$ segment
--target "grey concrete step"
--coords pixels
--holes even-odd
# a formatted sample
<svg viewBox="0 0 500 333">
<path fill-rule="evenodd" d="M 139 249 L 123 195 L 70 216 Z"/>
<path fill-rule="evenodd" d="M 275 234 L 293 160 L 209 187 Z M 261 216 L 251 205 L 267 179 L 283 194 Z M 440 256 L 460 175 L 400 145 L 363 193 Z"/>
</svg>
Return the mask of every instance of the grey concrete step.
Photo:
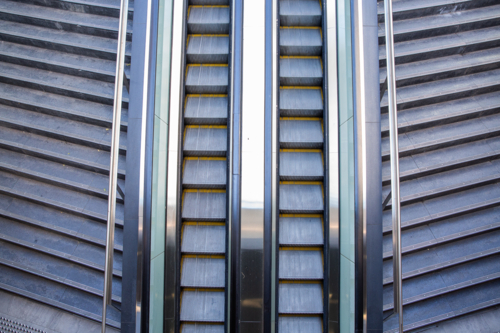
<svg viewBox="0 0 500 333">
<path fill-rule="evenodd" d="M 118 19 L 116 18 L 77 12 L 22 3 L 5 0 L 0 1 L 0 19 L 8 21 L 12 21 L 37 26 L 77 33 L 116 39 L 118 38 Z M 129 21 L 127 29 L 127 39 L 131 42 L 132 32 L 132 22 Z"/>
<path fill-rule="evenodd" d="M 443 102 L 497 91 L 500 89 L 500 69 L 495 69 L 489 71 L 425 83 L 410 86 L 402 87 L 397 90 L 397 96 L 398 110 L 402 110 L 410 108 Z M 387 94 L 385 94 L 381 101 L 381 112 L 387 113 Z"/>
<path fill-rule="evenodd" d="M 206 5 L 204 6 L 190 6 L 188 12 L 187 26 L 189 34 L 229 34 L 230 10 L 229 6 L 211 5 Z"/>
<path fill-rule="evenodd" d="M 116 59 L 117 44 L 116 40 L 108 38 L 93 36 L 47 28 L 34 26 L 10 21 L 4 21 L 0 20 L 0 39 L 5 41 L 39 47 L 57 51 L 64 50 L 65 52 L 104 59 L 115 61 Z M 126 47 L 126 63 L 130 63 L 131 42 L 127 42 Z"/>
<path fill-rule="evenodd" d="M 31 4 L 50 7 L 64 10 L 97 15 L 100 15 L 118 18 L 120 10 L 120 0 L 18 0 L 18 1 Z M 128 17 L 131 21 L 133 17 L 134 5 L 134 0 L 129 0 L 129 12 Z"/>
<path fill-rule="evenodd" d="M 280 22 L 281 26 L 321 26 L 322 12 L 320 3 L 313 0 L 280 0 L 279 11 L 280 18 Z"/>
<path fill-rule="evenodd" d="M 467 10 L 451 11 L 443 15 L 440 13 L 436 15 L 428 16 L 396 21 L 394 24 L 394 41 L 397 42 L 427 38 L 440 35 L 454 34 L 458 32 L 484 28 L 499 25 L 500 13 L 500 5 L 475 8 Z M 379 23 L 379 45 L 385 44 L 385 24 Z"/>
<path fill-rule="evenodd" d="M 228 105 L 228 100 L 227 96 L 216 97 L 210 96 L 187 95 L 184 114 L 184 123 L 187 125 L 227 125 Z"/>
<path fill-rule="evenodd" d="M 461 54 L 500 46 L 500 27 L 494 26 L 492 27 L 462 32 L 454 34 L 426 38 L 395 43 L 395 58 L 396 64 L 400 64 L 448 56 L 456 54 Z M 380 67 L 385 67 L 386 52 L 385 45 L 379 45 L 379 63 Z"/>
<path fill-rule="evenodd" d="M 225 254 L 226 234 L 226 227 L 223 225 L 203 223 L 183 223 L 183 235 L 181 247 L 181 252 L 184 254 Z"/>
<path fill-rule="evenodd" d="M 320 57 L 290 57 L 280 56 L 280 86 L 321 86 L 323 81 L 323 73 L 321 59 Z"/>
<path fill-rule="evenodd" d="M 227 160 L 224 158 L 186 158 L 184 161 L 183 177 L 182 182 L 184 188 L 194 188 L 203 189 L 217 188 L 224 189 L 226 188 L 227 172 Z"/>
<path fill-rule="evenodd" d="M 225 191 L 219 190 L 185 190 L 183 194 L 182 211 L 182 219 L 186 221 L 211 221 L 215 222 L 220 221 L 225 221 L 226 215 L 226 195 Z"/>
<path fill-rule="evenodd" d="M 396 66 L 396 73 L 397 87 L 401 87 L 410 85 L 439 80 L 460 76 L 496 69 L 500 67 L 500 49 L 493 48 L 474 52 L 427 60 L 426 61 L 409 63 Z M 380 68 L 380 79 L 381 85 L 386 84 L 386 68 Z"/>
<path fill-rule="evenodd" d="M 115 61 L 108 60 L 68 53 L 36 47 L 3 41 L 0 41 L 0 61 L 56 72 L 64 74 L 98 80 L 108 82 L 114 84 L 115 78 L 116 65 Z M 129 78 L 130 66 L 125 66 L 126 74 Z"/>
<path fill-rule="evenodd" d="M 97 149 L 106 151 L 110 151 L 111 143 L 111 135 L 110 130 L 99 126 L 84 124 L 66 119 L 6 106 L 0 106 L 0 126 L 11 128 L 36 134 Z M 126 133 L 121 133 L 119 153 L 125 156 L 126 150 Z"/>
<path fill-rule="evenodd" d="M 55 116 L 89 124 L 101 126 L 109 129 L 112 125 L 112 106 L 51 93 L 19 86 L 12 85 L 5 83 L 0 83 L 0 103 L 6 105 Z M 128 109 L 122 109 L 122 114 L 121 131 L 127 131 Z"/>
<path fill-rule="evenodd" d="M 113 105 L 114 97 L 114 83 L 105 82 L 58 73 L 12 64 L 0 62 L 0 80 L 5 83 L 53 93 L 85 100 L 98 103 Z M 123 91 L 123 107 L 128 108 L 128 91 L 124 86 Z"/>
<path fill-rule="evenodd" d="M 436 1 L 430 0 L 407 0 L 405 1 L 395 1 L 393 4 L 393 19 L 394 21 L 440 14 L 446 14 L 469 9 L 496 4 L 494 0 L 478 0 L 474 1 L 464 0 L 440 0 Z M 377 4 L 378 22 L 384 22 L 384 2 L 380 0 Z"/>
<path fill-rule="evenodd" d="M 228 65 L 188 65 L 185 86 L 186 92 L 189 94 L 227 94 L 228 90 Z"/>
<path fill-rule="evenodd" d="M 302 56 L 321 56 L 322 52 L 322 37 L 321 30 L 319 27 L 312 29 L 309 27 L 280 27 L 280 36 L 279 40 L 280 46 L 280 55 L 285 56 L 289 55 Z"/>
<path fill-rule="evenodd" d="M 321 117 L 323 114 L 323 99 L 322 92 L 320 87 L 310 88 L 280 87 L 280 94 L 279 104 L 280 112 L 280 116 L 285 117 Z"/>
<path fill-rule="evenodd" d="M 227 127 L 223 126 L 199 126 L 191 125 L 186 127 L 183 151 L 185 156 L 213 156 L 226 157 L 227 145 Z"/>
<path fill-rule="evenodd" d="M 438 125 L 444 125 L 462 121 L 473 118 L 477 118 L 485 116 L 493 116 L 497 114 L 500 106 L 500 95 L 496 92 L 453 100 L 440 103 L 422 106 L 408 109 L 398 112 L 398 129 L 399 133 L 406 133 L 423 129 Z M 388 137 L 388 114 L 386 113 L 381 115 L 382 131 L 382 137 Z"/>
<path fill-rule="evenodd" d="M 229 48 L 229 35 L 189 35 L 188 37 L 186 55 L 186 59 L 188 63 L 201 64 L 228 64 Z"/>
</svg>

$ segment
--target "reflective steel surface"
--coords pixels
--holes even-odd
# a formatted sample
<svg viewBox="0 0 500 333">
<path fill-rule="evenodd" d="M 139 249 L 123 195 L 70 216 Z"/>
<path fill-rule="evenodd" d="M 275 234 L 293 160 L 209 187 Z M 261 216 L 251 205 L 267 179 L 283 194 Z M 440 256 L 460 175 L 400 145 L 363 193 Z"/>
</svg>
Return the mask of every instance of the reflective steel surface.
<svg viewBox="0 0 500 333">
<path fill-rule="evenodd" d="M 324 27 L 324 55 L 325 63 L 324 67 L 325 75 L 325 107 L 327 111 L 325 114 L 325 121 L 328 125 L 327 130 L 327 182 L 328 196 L 327 221 L 328 231 L 327 235 L 328 241 L 328 252 L 326 256 L 327 260 L 326 264 L 328 268 L 326 271 L 327 277 L 327 299 L 328 303 L 327 318 L 328 332 L 339 332 L 339 287 L 340 267 L 339 256 L 340 254 L 339 243 L 339 140 L 338 123 L 339 111 L 337 71 L 337 39 L 336 4 L 330 2 L 324 1 L 325 10 Z"/>
<path fill-rule="evenodd" d="M 185 17 L 185 5 L 183 0 L 174 0 L 173 9 L 172 46 L 171 73 L 169 119 L 168 158 L 167 193 L 166 237 L 165 292 L 165 303 L 164 328 L 165 332 L 175 333 L 177 301 L 178 295 L 176 295 L 177 278 L 176 274 L 177 268 L 177 249 L 179 245 L 177 242 L 178 214 L 179 210 L 178 204 L 180 200 L 178 186 L 179 176 L 178 172 L 180 163 L 179 156 L 179 149 L 180 135 L 179 131 L 182 102 L 183 89 L 183 65 Z"/>
<path fill-rule="evenodd" d="M 243 87 L 242 104 L 242 145 L 241 178 L 241 270 L 240 332 L 263 332 L 263 245 L 264 230 L 264 96 L 265 62 L 265 0 L 252 0 L 244 3 L 243 18 L 243 69 L 242 83 Z"/>
</svg>

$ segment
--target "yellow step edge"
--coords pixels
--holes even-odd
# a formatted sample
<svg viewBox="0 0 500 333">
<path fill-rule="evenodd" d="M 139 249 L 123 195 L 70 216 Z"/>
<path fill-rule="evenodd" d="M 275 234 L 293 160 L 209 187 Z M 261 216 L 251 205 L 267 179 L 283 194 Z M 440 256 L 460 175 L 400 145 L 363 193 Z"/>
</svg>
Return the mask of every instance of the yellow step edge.
<svg viewBox="0 0 500 333">
<path fill-rule="evenodd" d="M 189 287 L 187 288 L 182 288 L 183 291 L 192 291 L 209 292 L 223 292 L 226 290 L 223 288 L 197 288 Z"/>
<path fill-rule="evenodd" d="M 224 226 L 227 224 L 223 222 L 201 222 L 185 221 L 187 222 L 183 222 L 182 225 L 187 225 L 204 226 Z"/>
<path fill-rule="evenodd" d="M 229 37 L 229 35 L 227 34 L 190 34 L 189 33 L 188 38 L 191 37 Z"/>
<path fill-rule="evenodd" d="M 226 94 L 186 94 L 186 100 L 189 97 L 228 97 L 228 95 Z"/>
<path fill-rule="evenodd" d="M 308 280 L 282 280 L 280 279 L 279 283 L 282 284 L 322 284 L 323 282 L 323 280 L 322 279 Z"/>
<path fill-rule="evenodd" d="M 184 160 L 212 160 L 225 161 L 228 159 L 224 157 L 184 157 Z"/>
<path fill-rule="evenodd" d="M 228 67 L 228 64 L 186 64 L 187 68 L 192 67 Z"/>
<path fill-rule="evenodd" d="M 225 259 L 225 256 L 223 255 L 209 255 L 191 254 L 184 254 L 183 253 L 182 258 L 192 258 L 209 259 Z"/>
<path fill-rule="evenodd" d="M 323 251 L 323 248 L 318 246 L 310 247 L 312 246 L 306 246 L 302 247 L 296 246 L 280 246 L 279 248 L 280 252 L 281 250 L 286 251 Z"/>
<path fill-rule="evenodd" d="M 323 150 L 319 149 L 280 149 L 280 152 L 290 152 L 307 153 L 323 153 Z"/>
<path fill-rule="evenodd" d="M 323 58 L 320 56 L 280 56 L 280 59 L 317 59 L 321 60 Z"/>
<path fill-rule="evenodd" d="M 280 86 L 280 89 L 291 89 L 289 90 L 295 89 L 300 90 L 313 89 L 322 90 L 322 87 L 320 86 Z"/>
<path fill-rule="evenodd" d="M 218 189 L 185 189 L 184 188 L 183 193 L 192 193 L 196 192 L 209 193 L 226 193 L 226 190 Z"/>
<path fill-rule="evenodd" d="M 227 129 L 227 125 L 186 125 L 185 128 L 201 128 L 208 129 L 212 128 L 219 129 Z"/>
<path fill-rule="evenodd" d="M 287 217 L 304 218 L 319 218 L 323 219 L 323 215 L 321 214 L 280 214 L 279 217 Z"/>
<path fill-rule="evenodd" d="M 299 120 L 310 121 L 321 121 L 324 119 L 320 117 L 280 117 L 280 120 L 296 120 L 301 121 Z"/>
<path fill-rule="evenodd" d="M 322 187 L 323 183 L 324 182 L 320 181 L 280 181 L 280 184 L 283 185 L 321 185 Z"/>
<path fill-rule="evenodd" d="M 280 29 L 312 29 L 321 29 L 321 27 L 315 26 L 280 26 Z"/>
</svg>

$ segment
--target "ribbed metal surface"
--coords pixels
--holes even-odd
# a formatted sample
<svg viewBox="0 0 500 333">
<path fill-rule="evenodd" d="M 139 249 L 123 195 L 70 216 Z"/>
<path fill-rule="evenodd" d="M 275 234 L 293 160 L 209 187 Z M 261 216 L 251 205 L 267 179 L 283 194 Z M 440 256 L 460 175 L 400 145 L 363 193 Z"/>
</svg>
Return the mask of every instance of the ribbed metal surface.
<svg viewBox="0 0 500 333">
<path fill-rule="evenodd" d="M 405 330 L 415 329 L 498 305 L 499 276 L 500 270 L 498 251 L 500 244 L 499 221 L 500 188 L 498 184 L 500 173 L 499 153 L 500 145 L 500 7 L 497 1 L 442 1 L 433 3 L 411 0 L 394 1 L 394 23 L 401 176 L 404 320 Z M 383 3 L 379 1 L 379 44 L 382 124 L 383 200 L 390 190 L 386 77 L 383 14 Z M 384 211 L 384 312 L 392 311 L 392 273 L 391 220 L 389 203 Z M 474 324 L 469 331 L 489 331 L 489 327 L 498 327 L 500 322 L 491 318 L 487 320 L 473 320 Z M 395 332 L 397 319 L 393 318 L 384 323 L 384 331 Z M 470 316 L 481 316 L 480 312 Z"/>
<path fill-rule="evenodd" d="M 183 189 L 181 214 L 182 218 L 181 269 L 181 304 L 180 311 L 181 331 L 185 333 L 218 333 L 224 331 L 225 314 L 226 252 L 226 195 L 228 138 L 227 140 L 228 90 L 229 29 L 230 13 L 228 1 L 193 1 L 189 2 L 187 23 L 188 31 L 186 50 L 186 72 L 185 85 L 186 101 L 184 107 L 184 119 L 182 183 Z"/>
<path fill-rule="evenodd" d="M 97 321 L 101 320 L 104 257 L 105 249 L 109 157 L 119 9 L 119 1 L 79 1 L 78 4 L 65 1 L 12 1 L 0 0 L 0 265 L 0 288 L 29 299 Z M 121 279 L 123 240 L 123 198 L 118 194 L 114 263 L 113 296 L 114 303 L 119 306 L 121 302 Z M 120 187 L 124 189 L 127 137 L 128 91 L 124 89 L 118 174 Z M 130 4 L 126 63 L 130 63 L 133 4 Z M 108 308 L 108 324 L 119 328 L 121 315 L 115 308 Z M 79 328 L 89 332 L 95 329 L 89 326 Z"/>
<path fill-rule="evenodd" d="M 279 51 L 280 55 L 279 70 L 280 89 L 279 104 L 279 142 L 280 146 L 279 161 L 279 236 L 278 275 L 279 279 L 278 298 L 278 332 L 322 332 L 324 294 L 322 286 L 324 277 L 324 230 L 323 221 L 324 207 L 323 114 L 323 97 L 322 92 L 323 78 L 322 55 L 323 44 L 321 31 L 322 13 L 320 1 L 312 0 L 281 0 L 279 4 L 280 26 Z"/>
</svg>

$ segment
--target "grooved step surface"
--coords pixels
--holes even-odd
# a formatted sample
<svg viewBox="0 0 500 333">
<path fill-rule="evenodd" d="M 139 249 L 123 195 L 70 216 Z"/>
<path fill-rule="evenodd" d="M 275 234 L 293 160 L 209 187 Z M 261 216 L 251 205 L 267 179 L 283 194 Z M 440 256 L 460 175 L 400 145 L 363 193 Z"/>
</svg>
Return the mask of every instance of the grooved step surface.
<svg viewBox="0 0 500 333">
<path fill-rule="evenodd" d="M 81 316 L 96 322 L 101 322 L 104 274 L 107 204 L 109 192 L 109 166 L 118 25 L 119 2 L 114 0 L 28 0 L 16 1 L 0 0 L 0 251 L 0 289 L 16 295 L 10 306 L 17 307 L 23 298 L 42 303 L 63 313 Z M 124 196 L 117 194 L 115 237 L 113 264 L 113 304 L 121 307 L 121 294 L 123 239 Z M 125 166 L 127 150 L 128 102 L 129 92 L 124 87 L 118 168 L 118 186 L 125 190 Z M 107 324 L 120 329 L 121 313 L 113 307 L 108 307 Z M 126 63 L 130 64 L 133 6 L 132 2 L 129 12 Z M 80 330 L 91 332 L 95 327 L 82 320 Z M 71 323 L 66 323 L 65 331 L 75 331 Z M 129 66 L 125 66 L 125 74 L 129 76 Z M 33 317 L 34 323 L 41 319 Z"/>
<path fill-rule="evenodd" d="M 402 0 L 394 3 L 396 68 L 401 188 L 402 250 L 404 321 L 405 330 L 425 329 L 431 325 L 443 325 L 443 321 L 459 322 L 459 316 L 466 315 L 479 318 L 482 311 L 498 305 L 497 295 L 500 285 L 498 266 L 498 249 L 500 245 L 500 189 L 500 101 L 498 91 L 500 87 L 500 39 L 498 2 L 487 0 L 470 1 L 454 0 L 426 1 Z M 383 4 L 379 2 L 379 51 L 381 102 L 383 186 L 382 203 L 390 191 L 390 171 L 385 58 Z M 392 243 L 391 200 L 383 211 L 383 277 L 384 281 L 383 298 L 385 316 L 393 309 Z M 498 320 L 489 319 L 475 322 L 468 330 L 481 331 L 498 324 Z M 384 332 L 397 332 L 397 320 L 392 318 L 384 322 Z"/>
</svg>

